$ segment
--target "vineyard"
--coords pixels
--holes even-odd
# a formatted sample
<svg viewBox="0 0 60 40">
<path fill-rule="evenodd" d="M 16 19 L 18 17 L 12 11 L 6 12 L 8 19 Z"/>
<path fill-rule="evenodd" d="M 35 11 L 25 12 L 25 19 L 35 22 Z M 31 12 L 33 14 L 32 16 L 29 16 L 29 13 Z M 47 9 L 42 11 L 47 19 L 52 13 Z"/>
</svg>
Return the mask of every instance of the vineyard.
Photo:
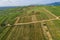
<svg viewBox="0 0 60 40">
<path fill-rule="evenodd" d="M 12 8 L 0 11 L 0 40 L 60 40 L 60 8 L 59 10 L 60 6 L 30 6 L 28 7 L 19 7 L 11 9 Z"/>
</svg>

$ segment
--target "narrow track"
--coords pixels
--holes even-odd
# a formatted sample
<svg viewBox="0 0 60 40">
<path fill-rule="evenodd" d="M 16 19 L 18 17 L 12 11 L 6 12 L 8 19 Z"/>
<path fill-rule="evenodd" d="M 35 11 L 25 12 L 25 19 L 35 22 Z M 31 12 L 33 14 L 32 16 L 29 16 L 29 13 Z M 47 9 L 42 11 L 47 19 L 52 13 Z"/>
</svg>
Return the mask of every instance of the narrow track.
<svg viewBox="0 0 60 40">
<path fill-rule="evenodd" d="M 32 15 L 32 20 L 33 22 L 37 21 L 36 15 Z"/>
<path fill-rule="evenodd" d="M 42 25 L 45 23 L 43 22 L 41 22 L 41 26 L 43 30 L 44 35 L 47 40 L 53 40 L 51 35 L 47 27 L 47 26 Z"/>
<path fill-rule="evenodd" d="M 58 17 L 51 12 L 47 10 L 47 9 L 43 7 L 43 11 L 44 10 L 50 14 L 51 15 L 57 18 L 58 20 Z"/>
<path fill-rule="evenodd" d="M 18 22 L 20 18 L 21 17 L 16 17 L 17 20 L 16 20 L 15 24 L 18 23 Z"/>
<path fill-rule="evenodd" d="M 60 20 L 60 19 L 51 19 L 47 20 L 37 21 L 25 23 L 17 23 L 13 25 L 22 25 L 26 24 L 37 23 L 47 21 L 58 20 Z"/>
</svg>

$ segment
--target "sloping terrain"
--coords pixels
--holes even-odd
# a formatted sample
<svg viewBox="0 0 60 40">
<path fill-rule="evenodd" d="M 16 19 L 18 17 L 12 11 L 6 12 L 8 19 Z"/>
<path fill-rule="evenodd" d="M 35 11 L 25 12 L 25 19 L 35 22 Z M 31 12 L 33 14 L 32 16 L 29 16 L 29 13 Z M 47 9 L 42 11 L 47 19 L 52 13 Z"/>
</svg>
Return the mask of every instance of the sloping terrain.
<svg viewBox="0 0 60 40">
<path fill-rule="evenodd" d="M 59 28 L 60 24 L 59 26 L 60 22 L 60 15 L 57 15 L 60 13 L 56 13 L 60 10 L 58 9 L 57 8 L 60 8 L 60 7 L 54 6 L 49 7 L 51 6 L 29 6 L 31 7 L 26 7 L 11 9 L 5 10 L 0 12 L 1 16 L 0 14 L 0 40 L 60 40 L 60 26 Z M 55 12 L 54 8 L 55 9 L 57 10 Z M 1 13 L 2 13 L 2 14 L 1 15 Z M 56 8 L 55 8 L 55 7 L 56 7 Z"/>
</svg>

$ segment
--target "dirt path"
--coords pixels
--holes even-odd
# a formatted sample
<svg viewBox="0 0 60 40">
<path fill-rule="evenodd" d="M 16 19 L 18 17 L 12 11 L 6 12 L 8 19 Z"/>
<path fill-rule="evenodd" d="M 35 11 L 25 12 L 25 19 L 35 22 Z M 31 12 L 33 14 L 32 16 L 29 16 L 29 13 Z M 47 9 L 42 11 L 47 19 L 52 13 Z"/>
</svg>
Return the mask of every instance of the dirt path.
<svg viewBox="0 0 60 40">
<path fill-rule="evenodd" d="M 44 35 L 45 36 L 47 40 L 53 40 L 51 35 L 46 25 L 45 27 L 43 22 L 41 22 L 41 25 Z"/>
<path fill-rule="evenodd" d="M 20 18 L 20 17 L 15 18 L 17 19 L 15 23 L 16 24 L 17 24 Z"/>
<path fill-rule="evenodd" d="M 57 18 L 58 20 L 58 17 L 51 12 L 47 10 L 47 9 L 43 7 L 43 9 L 51 15 Z"/>
<path fill-rule="evenodd" d="M 32 15 L 31 18 L 32 16 L 32 22 L 24 23 L 18 23 L 18 22 L 20 18 L 21 17 L 17 17 L 17 19 L 14 25 L 22 25 L 26 24 L 37 23 L 44 21 L 49 21 L 56 20 L 60 20 L 58 16 L 56 19 L 51 19 L 47 20 L 37 21 L 36 15 Z"/>
<path fill-rule="evenodd" d="M 37 21 L 36 15 L 32 15 L 32 20 L 33 22 Z"/>
<path fill-rule="evenodd" d="M 24 23 L 18 23 L 13 25 L 22 25 L 26 24 L 37 23 L 45 21 L 49 21 L 56 20 L 60 20 L 60 19 L 50 19 L 48 20 L 36 21 Z"/>
</svg>

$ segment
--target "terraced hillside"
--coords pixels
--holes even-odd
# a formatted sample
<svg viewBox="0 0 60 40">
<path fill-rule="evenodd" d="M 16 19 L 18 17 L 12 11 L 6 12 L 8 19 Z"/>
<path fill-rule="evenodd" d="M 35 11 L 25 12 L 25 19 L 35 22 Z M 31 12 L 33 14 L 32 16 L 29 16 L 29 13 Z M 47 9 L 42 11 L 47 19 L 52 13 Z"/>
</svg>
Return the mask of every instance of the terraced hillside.
<svg viewBox="0 0 60 40">
<path fill-rule="evenodd" d="M 0 12 L 0 40 L 60 40 L 60 15 L 57 14 L 59 14 L 58 10 L 59 11 L 58 7 L 59 9 L 60 7 L 56 6 L 31 6 L 29 7 L 25 7 L 17 8 L 9 9 L 1 11 Z M 57 11 L 54 10 L 55 8 L 56 10 Z"/>
</svg>

